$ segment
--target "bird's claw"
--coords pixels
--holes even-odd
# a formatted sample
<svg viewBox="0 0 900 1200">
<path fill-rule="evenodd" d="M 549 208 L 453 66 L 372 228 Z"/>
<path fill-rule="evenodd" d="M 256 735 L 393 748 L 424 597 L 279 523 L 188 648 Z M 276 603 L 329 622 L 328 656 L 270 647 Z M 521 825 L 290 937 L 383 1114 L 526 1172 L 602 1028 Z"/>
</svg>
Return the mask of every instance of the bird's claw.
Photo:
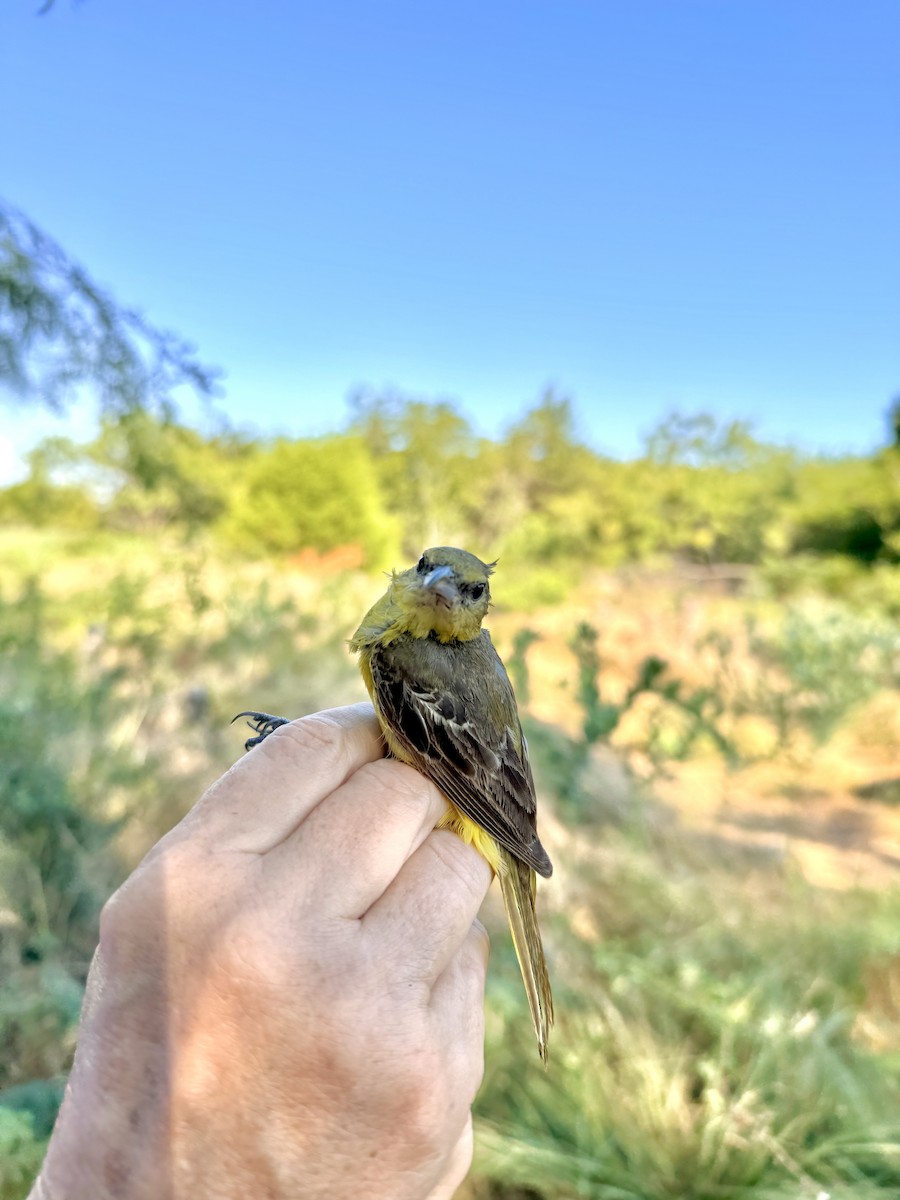
<svg viewBox="0 0 900 1200">
<path fill-rule="evenodd" d="M 262 743 L 273 731 L 281 726 L 289 723 L 289 719 L 251 710 L 239 713 L 232 719 L 232 724 L 242 717 L 250 718 L 247 723 L 250 728 L 254 730 L 257 736 L 247 739 L 244 745 L 246 751 Z"/>
</svg>

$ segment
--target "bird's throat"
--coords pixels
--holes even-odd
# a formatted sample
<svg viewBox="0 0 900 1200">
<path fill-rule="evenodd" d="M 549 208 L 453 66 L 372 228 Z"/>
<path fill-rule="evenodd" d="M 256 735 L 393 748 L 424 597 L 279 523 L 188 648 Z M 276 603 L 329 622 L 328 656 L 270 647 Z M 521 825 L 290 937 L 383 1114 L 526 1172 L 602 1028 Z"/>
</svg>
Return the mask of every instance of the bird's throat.
<svg viewBox="0 0 900 1200">
<path fill-rule="evenodd" d="M 471 613 L 466 611 L 459 605 L 448 606 L 440 603 L 436 604 L 414 604 L 404 609 L 397 623 L 398 632 L 416 638 L 432 637 L 441 643 L 468 641 L 479 636 L 481 628 L 480 621 Z"/>
</svg>

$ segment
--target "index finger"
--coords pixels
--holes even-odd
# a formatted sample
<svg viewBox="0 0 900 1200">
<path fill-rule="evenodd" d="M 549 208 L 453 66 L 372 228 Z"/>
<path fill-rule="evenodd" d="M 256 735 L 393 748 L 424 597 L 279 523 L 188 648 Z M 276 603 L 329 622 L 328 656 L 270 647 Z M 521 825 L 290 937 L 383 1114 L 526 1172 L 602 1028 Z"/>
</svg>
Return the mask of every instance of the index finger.
<svg viewBox="0 0 900 1200">
<path fill-rule="evenodd" d="M 385 748 L 380 729 L 371 704 L 362 703 L 308 715 L 281 727 L 240 759 L 208 790 L 182 824 L 189 831 L 214 840 L 217 849 L 264 854 L 289 837 L 317 805 L 365 764 L 383 757 Z"/>
</svg>

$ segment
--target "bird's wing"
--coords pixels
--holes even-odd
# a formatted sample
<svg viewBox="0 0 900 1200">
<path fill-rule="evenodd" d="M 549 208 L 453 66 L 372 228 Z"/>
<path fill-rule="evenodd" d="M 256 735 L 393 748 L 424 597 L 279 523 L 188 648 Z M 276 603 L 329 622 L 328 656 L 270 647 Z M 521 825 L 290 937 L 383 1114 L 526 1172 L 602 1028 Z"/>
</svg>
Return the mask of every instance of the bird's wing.
<svg viewBox="0 0 900 1200">
<path fill-rule="evenodd" d="M 457 670 L 454 676 L 425 683 L 416 655 L 405 655 L 402 645 L 373 653 L 370 661 L 376 707 L 410 762 L 435 783 L 462 813 L 469 817 L 521 861 L 543 876 L 550 876 L 553 867 L 536 833 L 534 786 L 513 694 L 504 669 L 486 634 L 478 655 L 489 654 L 474 677 L 489 682 L 490 695 L 472 684 L 465 671 Z"/>
</svg>

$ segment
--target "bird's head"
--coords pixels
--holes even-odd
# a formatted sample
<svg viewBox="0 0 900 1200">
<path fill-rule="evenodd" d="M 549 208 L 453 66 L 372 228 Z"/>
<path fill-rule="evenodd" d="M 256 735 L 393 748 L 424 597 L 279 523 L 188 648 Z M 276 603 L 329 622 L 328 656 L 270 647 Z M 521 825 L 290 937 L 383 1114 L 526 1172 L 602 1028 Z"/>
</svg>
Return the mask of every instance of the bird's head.
<svg viewBox="0 0 900 1200">
<path fill-rule="evenodd" d="M 452 547 L 437 547 L 425 551 L 415 566 L 396 576 L 394 580 L 394 599 L 403 611 L 408 632 L 417 637 L 436 636 L 442 643 L 453 640 L 466 641 L 478 636 L 490 603 L 489 577 L 495 565 L 485 563 L 467 551 Z"/>
</svg>

